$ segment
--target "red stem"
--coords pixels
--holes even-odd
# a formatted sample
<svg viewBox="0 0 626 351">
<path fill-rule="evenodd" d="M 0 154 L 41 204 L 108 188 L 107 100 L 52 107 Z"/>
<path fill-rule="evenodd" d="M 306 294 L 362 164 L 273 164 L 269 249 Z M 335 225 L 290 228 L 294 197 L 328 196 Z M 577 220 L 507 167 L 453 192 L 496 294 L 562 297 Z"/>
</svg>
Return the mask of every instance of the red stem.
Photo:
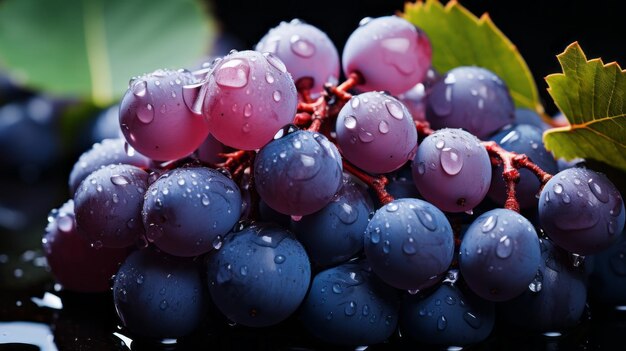
<svg viewBox="0 0 626 351">
<path fill-rule="evenodd" d="M 394 200 L 393 196 L 386 191 L 385 187 L 388 183 L 388 179 L 383 175 L 376 176 L 372 176 L 368 174 L 351 164 L 345 160 L 343 160 L 343 165 L 344 169 L 355 176 L 362 181 L 372 189 L 375 193 L 381 205 L 386 205 Z"/>
</svg>

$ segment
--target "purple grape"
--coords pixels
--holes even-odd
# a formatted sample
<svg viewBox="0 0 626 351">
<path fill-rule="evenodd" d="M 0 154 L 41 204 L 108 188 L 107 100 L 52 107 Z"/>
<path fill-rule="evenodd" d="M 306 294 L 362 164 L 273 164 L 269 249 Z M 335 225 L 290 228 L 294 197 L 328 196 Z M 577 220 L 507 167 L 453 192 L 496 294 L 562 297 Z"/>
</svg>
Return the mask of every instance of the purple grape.
<svg viewBox="0 0 626 351">
<path fill-rule="evenodd" d="M 594 254 L 606 249 L 615 243 L 624 227 L 625 221 L 624 203 L 621 194 L 615 186 L 605 175 L 586 168 L 569 168 L 554 175 L 546 184 L 541 192 L 539 203 L 539 215 L 541 224 L 545 232 L 555 244 L 571 252 L 583 255 Z"/>
<path fill-rule="evenodd" d="M 209 123 L 211 134 L 219 141 L 230 147 L 247 150 L 257 149 L 269 142 L 278 130 L 292 121 L 295 115 L 297 104 L 297 94 L 294 83 L 283 62 L 271 53 L 262 53 L 249 51 L 234 52 L 223 58 L 209 75 L 205 84 L 206 93 L 202 110 L 203 114 Z"/>
<path fill-rule="evenodd" d="M 373 274 L 366 261 L 356 261 L 347 263 L 322 271 L 314 277 L 308 294 L 302 305 L 299 315 L 303 326 L 313 335 L 319 339 L 333 344 L 354 345 L 368 345 L 384 343 L 395 331 L 398 319 L 399 301 L 396 290 L 385 284 Z"/>
<path fill-rule="evenodd" d="M 426 97 L 433 84 L 437 82 L 440 78 L 440 75 L 431 67 L 427 72 L 424 80 L 402 94 L 398 95 L 398 100 L 402 102 L 405 105 L 412 116 L 414 121 L 418 121 L 422 122 L 426 121 Z"/>
<path fill-rule="evenodd" d="M 420 193 L 425 199 L 444 211 L 451 212 L 462 212 L 471 210 L 485 198 L 491 182 L 492 170 L 489 156 L 486 150 L 475 136 L 461 129 L 446 129 L 436 131 L 424 139 L 420 145 L 412 164 L 413 178 Z"/>
<path fill-rule="evenodd" d="M 254 177 L 259 195 L 269 206 L 280 213 L 298 216 L 308 215 L 321 209 L 329 203 L 342 184 L 342 167 L 341 158 L 335 146 L 324 136 L 315 132 L 296 130 L 292 128 L 286 128 L 277 134 L 277 138 L 261 149 L 255 158 L 254 167 Z"/>
<path fill-rule="evenodd" d="M 454 245 L 454 239 L 452 229 L 446 217 L 439 209 L 427 202 L 417 199 L 398 199 L 378 209 L 370 221 L 365 232 L 364 245 L 365 253 L 375 273 L 384 281 L 395 288 L 407 290 L 414 290 L 426 288 L 435 284 L 448 269 L 453 259 Z"/>
<path fill-rule="evenodd" d="M 130 252 L 128 248 L 95 248 L 78 233 L 74 213 L 74 200 L 69 200 L 58 209 L 52 210 L 48 218 L 49 222 L 42 243 L 47 262 L 56 281 L 60 283 L 65 290 L 80 292 L 105 292 L 109 290 L 111 278 L 118 269 L 119 265 L 123 262 Z"/>
<path fill-rule="evenodd" d="M 472 223 L 463 236 L 460 248 L 459 257 L 460 272 L 468 286 L 478 295 L 484 299 L 492 301 L 506 301 L 522 294 L 535 277 L 541 263 L 541 252 L 537 234 L 531 223 L 518 213 L 507 209 L 495 209 L 482 214 Z"/>
<path fill-rule="evenodd" d="M 519 154 L 525 154 L 539 167 L 550 174 L 557 173 L 557 165 L 552 155 L 545 148 L 542 139 L 542 130 L 532 125 L 518 124 L 504 129 L 491 137 L 489 138 L 495 141 L 506 150 L 515 152 Z M 537 196 L 539 192 L 541 183 L 535 175 L 526 168 L 519 169 L 520 175 L 520 179 L 516 187 L 516 196 L 521 209 L 529 208 L 537 206 Z M 493 201 L 503 206 L 507 198 L 506 189 L 506 184 L 502 175 L 503 169 L 502 165 L 493 168 L 491 184 L 488 195 Z"/>
<path fill-rule="evenodd" d="M 203 163 L 214 165 L 225 161 L 225 158 L 218 154 L 228 152 L 226 147 L 214 137 L 210 133 L 205 140 L 194 153 L 194 157 Z"/>
<path fill-rule="evenodd" d="M 362 91 L 385 90 L 394 95 L 405 92 L 423 80 L 431 64 L 431 44 L 425 33 L 406 20 L 397 16 L 385 16 L 372 19 L 368 18 L 361 21 L 360 25 L 349 37 L 344 47 L 342 57 L 343 71 L 346 76 L 352 73 L 359 72 L 365 81 L 357 87 Z"/>
<path fill-rule="evenodd" d="M 148 241 L 152 242 L 160 249 L 169 254 L 186 257 L 195 256 L 205 253 L 221 245 L 221 240 L 232 228 L 240 218 L 242 205 L 240 190 L 233 181 L 218 171 L 204 167 L 185 167 L 171 170 L 160 176 L 155 182 L 151 184 L 146 194 L 142 213 Z"/>
<path fill-rule="evenodd" d="M 363 236 L 369 220 L 368 215 L 374 209 L 366 193 L 366 189 L 351 180 L 350 176 L 344 174 L 342 186 L 330 203 L 320 210 L 312 214 L 303 217 L 297 221 L 291 221 L 291 228 L 307 251 L 309 258 L 319 266 L 327 266 L 344 262 L 354 256 L 363 249 Z"/>
<path fill-rule="evenodd" d="M 69 186 L 70 194 L 73 196 L 82 181 L 91 173 L 99 169 L 112 164 L 129 164 L 144 169 L 148 169 L 151 165 L 151 160 L 137 152 L 131 147 L 121 138 L 115 139 L 105 139 L 98 143 L 94 143 L 92 147 L 81 155 L 78 160 L 74 165 L 69 176 Z"/>
<path fill-rule="evenodd" d="M 405 106 L 399 101 L 393 97 L 381 92 L 367 92 L 353 97 L 339 112 L 336 123 L 337 143 L 344 157 L 359 168 L 372 173 L 385 173 L 393 171 L 399 168 L 414 157 L 417 147 L 418 136 L 413 120 Z"/>
<path fill-rule="evenodd" d="M 148 180 L 148 173 L 135 166 L 122 164 L 106 166 L 95 171 L 82 181 L 74 196 L 76 219 L 78 230 L 94 247 L 110 247 L 114 248 L 125 247 L 135 244 L 139 238 L 145 234 L 141 219 L 141 209 Z"/>
<path fill-rule="evenodd" d="M 209 290 L 216 306 L 224 315 L 234 322 L 251 327 L 262 327 L 277 324 L 293 314 L 303 300 L 309 287 L 311 271 L 309 261 L 304 249 L 289 231 L 272 225 L 257 223 L 240 229 L 227 235 L 221 248 L 210 253 L 207 260 Z"/>
<path fill-rule="evenodd" d="M 167 255 L 149 248 L 133 252 L 123 264 L 116 275 L 113 287 L 113 297 L 116 311 L 123 325 L 132 332 L 143 337 L 158 339 L 184 337 L 198 328 L 207 315 L 208 297 L 205 284 L 203 283 L 199 264 L 192 260 Z"/>
<path fill-rule="evenodd" d="M 401 311 L 400 329 L 403 335 L 407 335 L 412 339 L 423 344 L 438 345 L 450 345 L 459 346 L 478 343 L 487 339 L 493 330 L 495 322 L 495 309 L 494 304 L 479 298 L 470 292 L 461 291 L 457 286 L 443 283 L 427 296 L 423 297 L 419 295 L 407 295 L 402 304 Z"/>
<path fill-rule="evenodd" d="M 339 76 L 339 55 L 333 43 L 327 35 L 316 27 L 295 19 L 290 22 L 281 22 L 278 26 L 271 29 L 260 41 L 254 49 L 260 52 L 270 52 L 283 61 L 288 71 L 297 85 L 302 85 L 315 96 L 324 91 L 324 84 L 328 82 L 336 84 Z"/>
<path fill-rule="evenodd" d="M 433 129 L 449 128 L 462 128 L 482 139 L 497 131 L 506 125 L 515 122 L 514 105 L 508 89 L 504 82 L 492 72 L 484 68 L 471 66 L 461 66 L 451 70 L 440 80 L 434 84 L 427 97 L 426 117 Z"/>
<path fill-rule="evenodd" d="M 397 171 L 387 175 L 388 181 L 389 181 L 385 188 L 390 195 L 395 199 L 406 198 L 416 198 L 423 199 L 416 187 L 414 182 L 411 167 L 409 163 L 401 168 Z"/>
<path fill-rule="evenodd" d="M 189 71 L 183 70 L 175 71 L 159 69 L 149 74 L 134 78 L 130 81 L 128 90 L 122 99 L 120 106 L 120 124 L 124 135 L 128 143 L 139 152 L 155 160 L 166 161 L 179 159 L 189 155 L 205 140 L 208 134 L 208 123 L 199 115 L 194 113 L 186 104 L 184 86 L 195 84 L 196 79 Z"/>
</svg>

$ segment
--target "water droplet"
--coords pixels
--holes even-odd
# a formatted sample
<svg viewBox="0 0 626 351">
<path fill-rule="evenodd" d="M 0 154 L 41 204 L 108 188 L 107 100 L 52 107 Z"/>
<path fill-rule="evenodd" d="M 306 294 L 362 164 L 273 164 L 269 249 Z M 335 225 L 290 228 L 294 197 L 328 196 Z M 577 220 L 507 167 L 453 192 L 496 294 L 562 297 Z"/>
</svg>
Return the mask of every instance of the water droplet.
<svg viewBox="0 0 626 351">
<path fill-rule="evenodd" d="M 290 39 L 290 43 L 291 43 L 290 47 L 293 52 L 297 55 L 304 58 L 308 58 L 314 55 L 316 51 L 315 45 L 311 42 L 305 39 L 304 39 L 297 35 L 293 35 Z"/>
<path fill-rule="evenodd" d="M 249 117 L 251 116 L 253 111 L 253 106 L 249 103 L 245 103 L 243 111 L 244 117 Z"/>
<path fill-rule="evenodd" d="M 425 173 L 426 167 L 424 162 L 422 161 L 420 162 L 419 162 L 417 166 L 418 174 L 423 175 Z"/>
<path fill-rule="evenodd" d="M 443 139 L 439 139 L 436 143 L 435 146 L 436 148 L 442 150 L 445 145 L 445 141 Z"/>
<path fill-rule="evenodd" d="M 382 134 L 387 134 L 389 131 L 389 126 L 388 122 L 384 121 L 380 121 L 378 128 L 379 132 Z"/>
<path fill-rule="evenodd" d="M 144 280 L 144 276 L 141 274 L 139 274 L 136 278 L 136 283 L 139 284 L 143 284 Z"/>
<path fill-rule="evenodd" d="M 147 89 L 147 82 L 144 80 L 136 80 L 131 89 L 134 95 L 138 97 L 142 97 L 146 95 Z"/>
<path fill-rule="evenodd" d="M 465 312 L 463 316 L 464 321 L 471 327 L 475 329 L 479 329 L 481 327 L 482 323 L 480 319 L 474 314 L 470 312 Z"/>
<path fill-rule="evenodd" d="M 358 108 L 359 104 L 360 106 L 360 101 L 358 97 L 355 96 L 351 98 L 350 102 L 350 106 L 354 109 Z"/>
<path fill-rule="evenodd" d="M 497 224 L 498 219 L 497 215 L 490 215 L 483 223 L 481 227 L 481 231 L 484 233 L 487 233 L 494 229 Z"/>
<path fill-rule="evenodd" d="M 248 83 L 250 68 L 249 64 L 243 59 L 234 58 L 223 61 L 214 73 L 216 83 L 222 87 L 235 88 L 240 88 L 246 86 Z"/>
<path fill-rule="evenodd" d="M 341 294 L 343 291 L 343 290 L 340 284 L 336 283 L 332 285 L 332 291 L 337 294 Z"/>
<path fill-rule="evenodd" d="M 382 40 L 381 45 L 383 48 L 395 54 L 405 54 L 410 47 L 410 43 L 409 39 L 401 37 L 396 38 L 389 38 Z M 410 73 L 409 71 L 404 73 Z"/>
<path fill-rule="evenodd" d="M 274 262 L 277 264 L 281 264 L 285 262 L 286 258 L 286 256 L 282 255 L 276 255 L 274 258 Z"/>
<path fill-rule="evenodd" d="M 543 275 L 540 270 L 538 270 L 533 280 L 529 285 L 529 290 L 532 292 L 536 293 L 542 290 Z"/>
<path fill-rule="evenodd" d="M 355 117 L 353 116 L 346 116 L 344 120 L 344 126 L 348 129 L 353 129 L 356 127 L 357 123 L 357 121 Z"/>
<path fill-rule="evenodd" d="M 273 99 L 275 102 L 279 102 L 281 99 L 281 93 L 277 90 L 275 91 L 274 91 L 272 95 Z"/>
<path fill-rule="evenodd" d="M 389 240 L 385 240 L 383 243 L 383 253 L 388 254 L 390 251 L 390 242 Z"/>
<path fill-rule="evenodd" d="M 563 203 L 568 204 L 571 202 L 571 198 L 570 197 L 567 193 L 563 193 L 561 199 Z"/>
<path fill-rule="evenodd" d="M 559 183 L 558 183 L 554 185 L 553 189 L 554 193 L 558 195 L 563 193 L 563 186 Z"/>
<path fill-rule="evenodd" d="M 328 313 L 326 317 L 326 320 L 331 320 L 333 317 L 333 313 L 332 311 Z"/>
<path fill-rule="evenodd" d="M 168 308 L 168 304 L 166 300 L 162 300 L 159 305 L 159 308 L 162 310 L 164 310 Z"/>
<path fill-rule="evenodd" d="M 374 136 L 373 134 L 361 128 L 358 135 L 359 139 L 364 143 L 368 143 L 373 141 L 375 137 Z"/>
<path fill-rule="evenodd" d="M 103 187 L 99 184 L 96 186 L 96 190 L 99 192 L 102 192 L 103 191 Z"/>
<path fill-rule="evenodd" d="M 274 83 L 275 80 L 273 76 L 270 72 L 267 72 L 265 76 L 266 82 L 270 84 Z"/>
<path fill-rule="evenodd" d="M 351 224 L 355 222 L 357 220 L 358 216 L 358 211 L 354 209 L 354 207 L 345 202 L 340 205 L 341 208 L 337 213 L 338 218 L 344 223 L 347 224 Z"/>
<path fill-rule="evenodd" d="M 365 17 L 361 19 L 359 23 L 359 26 L 363 26 L 369 23 L 370 21 L 371 23 L 372 17 Z"/>
<path fill-rule="evenodd" d="M 72 230 L 74 226 L 74 222 L 73 218 L 65 214 L 61 214 L 57 219 L 57 226 L 60 231 L 68 233 Z"/>
<path fill-rule="evenodd" d="M 608 222 L 607 227 L 608 232 L 610 235 L 614 235 L 618 230 L 618 225 L 616 220 L 614 219 L 612 219 Z"/>
<path fill-rule="evenodd" d="M 411 237 L 404 241 L 402 248 L 402 250 L 405 254 L 409 255 L 413 255 L 417 253 L 417 247 L 412 237 Z"/>
<path fill-rule="evenodd" d="M 240 273 L 242 276 L 246 276 L 248 273 L 248 266 L 246 265 L 244 265 L 240 267 Z"/>
<path fill-rule="evenodd" d="M 345 306 L 344 311 L 346 316 L 352 316 L 356 313 L 357 307 L 356 302 L 352 301 L 351 301 Z"/>
<path fill-rule="evenodd" d="M 447 326 L 447 318 L 446 320 L 445 316 L 442 315 L 438 318 L 437 323 L 437 329 L 441 331 L 445 330 Z"/>
<path fill-rule="evenodd" d="M 136 115 L 139 120 L 143 123 L 148 124 L 152 122 L 154 118 L 154 112 L 153 107 L 150 103 L 145 105 L 141 105 L 137 108 Z"/>
<path fill-rule="evenodd" d="M 402 107 L 398 105 L 399 104 L 390 100 L 387 100 L 383 102 L 385 106 L 390 115 L 394 118 L 400 120 L 404 117 L 404 114 L 402 110 Z"/>
<path fill-rule="evenodd" d="M 362 314 L 363 316 L 367 316 L 369 313 L 370 308 L 369 307 L 367 304 L 364 304 L 362 308 Z"/>
<path fill-rule="evenodd" d="M 440 157 L 441 165 L 443 169 L 446 173 L 450 175 L 454 175 L 458 174 L 461 170 L 463 166 L 463 159 L 460 154 L 456 149 L 452 148 L 444 148 L 441 152 Z"/>
<path fill-rule="evenodd" d="M 496 255 L 501 258 L 505 259 L 511 256 L 513 250 L 513 246 L 510 237 L 509 239 L 506 235 L 502 237 L 501 237 L 497 245 L 496 250 Z"/>
<path fill-rule="evenodd" d="M 588 181 L 588 185 L 591 191 L 598 200 L 606 204 L 609 200 L 609 196 L 608 192 L 604 191 L 597 181 L 592 178 L 591 177 Z"/>
<path fill-rule="evenodd" d="M 455 298 L 452 296 L 447 296 L 445 299 L 446 304 L 451 305 L 457 304 L 456 303 L 456 298 Z"/>
<path fill-rule="evenodd" d="M 110 181 L 115 185 L 122 185 L 120 186 L 126 185 L 130 183 L 130 180 L 126 177 L 125 176 L 116 174 L 111 176 Z"/>
<path fill-rule="evenodd" d="M 377 244 L 379 243 L 381 238 L 380 233 L 380 229 L 376 228 L 370 235 L 370 240 L 372 244 Z"/>
<path fill-rule="evenodd" d="M 251 127 L 249 123 L 244 123 L 242 127 L 242 132 L 247 133 L 249 133 L 251 131 Z"/>
<path fill-rule="evenodd" d="M 212 247 L 216 250 L 218 250 L 222 247 L 223 241 L 222 237 L 219 235 L 217 236 L 216 236 L 212 243 Z"/>
<path fill-rule="evenodd" d="M 399 207 L 397 203 L 392 202 L 385 206 L 387 212 L 396 212 L 399 208 Z"/>
<path fill-rule="evenodd" d="M 286 67 L 282 61 L 276 56 L 270 52 L 266 52 L 262 54 L 264 55 L 264 56 L 270 64 L 280 71 L 284 73 L 288 72 L 287 71 Z"/>
<path fill-rule="evenodd" d="M 435 231 L 437 227 L 437 223 L 436 219 L 433 215 L 428 209 L 421 207 L 416 207 L 414 210 L 421 224 L 429 230 L 431 231 Z"/>
<path fill-rule="evenodd" d="M 501 145 L 511 143 L 516 141 L 519 140 L 520 136 L 519 132 L 516 131 L 518 130 L 513 130 L 505 135 L 500 141 L 500 143 Z"/>
</svg>

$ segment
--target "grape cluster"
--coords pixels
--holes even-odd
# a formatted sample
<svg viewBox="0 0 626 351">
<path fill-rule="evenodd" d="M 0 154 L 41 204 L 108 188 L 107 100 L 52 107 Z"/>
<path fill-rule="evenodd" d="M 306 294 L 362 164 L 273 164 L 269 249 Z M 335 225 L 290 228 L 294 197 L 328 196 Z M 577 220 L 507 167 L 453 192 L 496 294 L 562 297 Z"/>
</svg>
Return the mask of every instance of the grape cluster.
<svg viewBox="0 0 626 351">
<path fill-rule="evenodd" d="M 126 330 L 139 338 L 185 338 L 219 314 L 227 321 L 249 327 L 271 327 L 294 315 L 311 335 L 326 343 L 350 345 L 382 344 L 399 330 L 403 336 L 421 344 L 464 345 L 484 341 L 492 332 L 497 315 L 515 326 L 522 320 L 537 321 L 527 326 L 542 332 L 571 328 L 582 316 L 588 292 L 580 262 L 584 255 L 601 255 L 621 244 L 626 213 L 620 192 L 605 175 L 580 165 L 557 172 L 557 162 L 542 144 L 539 118 L 530 111 L 516 110 L 505 82 L 485 67 L 461 66 L 440 74 L 431 67 L 431 46 L 426 33 L 398 16 L 364 19 L 345 44 L 341 58 L 331 40 L 320 29 L 298 20 L 280 24 L 260 40 L 255 50 L 233 51 L 196 71 L 163 69 L 131 79 L 118 111 L 122 138 L 103 140 L 84 153 L 75 164 L 68 181 L 72 199 L 51 214 L 43 243 L 53 275 L 68 291 L 105 291 L 112 286 L 117 315 Z M 595 271 L 596 279 L 607 281 L 606 273 Z M 338 85 L 341 72 L 346 80 Z"/>
</svg>

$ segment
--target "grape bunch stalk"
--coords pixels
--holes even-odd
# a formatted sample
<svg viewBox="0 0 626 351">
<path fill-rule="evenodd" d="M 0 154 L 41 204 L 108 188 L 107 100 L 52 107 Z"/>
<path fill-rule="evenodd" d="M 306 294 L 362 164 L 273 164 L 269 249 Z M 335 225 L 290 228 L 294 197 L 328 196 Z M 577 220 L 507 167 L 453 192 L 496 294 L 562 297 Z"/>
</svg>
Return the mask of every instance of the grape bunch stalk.
<svg viewBox="0 0 626 351">
<path fill-rule="evenodd" d="M 541 140 L 543 122 L 535 112 L 516 109 L 505 82 L 488 68 L 462 65 L 444 73 L 431 68 L 432 47 L 426 33 L 399 16 L 365 18 L 348 39 L 341 56 L 325 32 L 298 19 L 281 23 L 261 38 L 254 50 L 234 51 L 195 70 L 162 69 L 132 78 L 118 110 L 122 139 L 104 140 L 80 156 L 70 176 L 71 199 L 50 215 L 44 245 L 53 275 L 67 290 L 104 291 L 112 274 L 113 301 L 122 326 L 135 337 L 153 339 L 184 338 L 213 321 L 262 328 L 296 318 L 310 335 L 324 343 L 348 345 L 376 345 L 395 337 L 397 331 L 414 343 L 441 345 L 466 345 L 481 342 L 490 336 L 501 303 L 503 320 L 542 320 L 530 327 L 542 332 L 568 329 L 580 321 L 588 295 L 581 268 L 570 259 L 599 254 L 619 243 L 626 215 L 621 194 L 605 175 L 580 165 L 560 170 Z M 545 305 L 559 312 L 546 317 Z"/>
</svg>

